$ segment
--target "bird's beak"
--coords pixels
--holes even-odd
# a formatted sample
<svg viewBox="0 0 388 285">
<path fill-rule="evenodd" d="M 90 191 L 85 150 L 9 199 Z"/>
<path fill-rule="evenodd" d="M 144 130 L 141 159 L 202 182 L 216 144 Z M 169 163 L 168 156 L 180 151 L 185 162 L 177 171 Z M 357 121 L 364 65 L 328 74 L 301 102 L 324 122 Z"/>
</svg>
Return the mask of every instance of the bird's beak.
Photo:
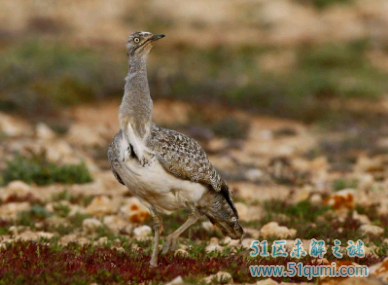
<svg viewBox="0 0 388 285">
<path fill-rule="evenodd" d="M 165 35 L 163 34 L 155 34 L 148 40 L 151 41 L 156 41 L 160 39 L 165 37 Z"/>
</svg>

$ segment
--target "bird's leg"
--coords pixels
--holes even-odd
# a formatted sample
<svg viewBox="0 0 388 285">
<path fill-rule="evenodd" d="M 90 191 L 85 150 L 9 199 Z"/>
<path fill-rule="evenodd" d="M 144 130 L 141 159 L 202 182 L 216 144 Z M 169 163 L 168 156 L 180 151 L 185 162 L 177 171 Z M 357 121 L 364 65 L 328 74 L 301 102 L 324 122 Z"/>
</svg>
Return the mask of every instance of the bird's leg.
<svg viewBox="0 0 388 285">
<path fill-rule="evenodd" d="M 162 249 L 162 254 L 165 254 L 170 251 L 174 251 L 177 245 L 177 242 L 178 238 L 185 230 L 198 221 L 199 217 L 199 216 L 196 212 L 192 212 L 190 215 L 188 220 L 174 232 L 172 234 L 168 235 Z"/>
<path fill-rule="evenodd" d="M 150 262 L 150 266 L 153 267 L 157 267 L 158 253 L 158 249 L 160 235 L 163 230 L 163 226 L 162 221 L 158 214 L 157 214 L 153 208 L 150 209 L 150 210 L 154 223 L 153 227 L 155 232 L 153 248 L 152 254 Z"/>
</svg>

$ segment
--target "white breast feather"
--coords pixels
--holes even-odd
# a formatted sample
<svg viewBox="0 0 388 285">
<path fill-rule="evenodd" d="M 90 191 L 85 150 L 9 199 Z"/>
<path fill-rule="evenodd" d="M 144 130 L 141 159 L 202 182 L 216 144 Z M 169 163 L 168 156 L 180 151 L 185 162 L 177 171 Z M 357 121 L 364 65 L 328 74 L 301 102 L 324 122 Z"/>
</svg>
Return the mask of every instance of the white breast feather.
<svg viewBox="0 0 388 285">
<path fill-rule="evenodd" d="M 189 181 L 178 178 L 167 172 L 159 162 L 156 157 L 153 157 L 149 164 L 142 167 L 139 164 L 138 159 L 130 157 L 124 161 L 120 161 L 122 168 L 116 170 L 117 171 L 127 187 L 131 190 L 131 192 L 142 200 L 151 205 L 160 212 L 168 213 L 181 208 L 186 208 L 191 204 L 193 205 L 200 200 L 203 195 L 207 190 L 205 186 L 199 183 Z M 126 146 L 126 142 L 122 139 L 121 144 Z M 125 146 L 120 146 L 120 149 L 125 149 Z"/>
</svg>

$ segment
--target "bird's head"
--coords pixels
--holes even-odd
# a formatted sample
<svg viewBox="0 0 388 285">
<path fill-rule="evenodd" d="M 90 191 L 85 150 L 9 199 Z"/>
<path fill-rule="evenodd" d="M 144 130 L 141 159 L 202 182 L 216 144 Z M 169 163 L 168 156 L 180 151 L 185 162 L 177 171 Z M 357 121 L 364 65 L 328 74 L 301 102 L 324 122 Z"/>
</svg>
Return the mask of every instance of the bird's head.
<svg viewBox="0 0 388 285">
<path fill-rule="evenodd" d="M 244 235 L 244 231 L 239 222 L 237 217 L 234 215 L 221 210 L 215 213 L 213 211 L 212 215 L 207 215 L 207 216 L 211 222 L 221 230 L 223 234 L 232 238 L 233 239 L 240 239 Z"/>
<path fill-rule="evenodd" d="M 154 42 L 166 36 L 163 34 L 153 34 L 149 32 L 136 32 L 130 35 L 129 36 L 126 45 L 127 55 L 130 57 L 140 57 L 147 56 L 151 49 L 152 49 Z"/>
</svg>

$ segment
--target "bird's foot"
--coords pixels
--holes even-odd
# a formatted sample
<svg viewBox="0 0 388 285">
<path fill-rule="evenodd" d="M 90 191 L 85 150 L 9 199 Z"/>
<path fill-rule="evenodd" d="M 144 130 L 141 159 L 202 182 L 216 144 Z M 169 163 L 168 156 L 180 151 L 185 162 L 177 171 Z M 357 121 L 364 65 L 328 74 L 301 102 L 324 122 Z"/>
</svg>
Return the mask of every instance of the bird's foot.
<svg viewBox="0 0 388 285">
<path fill-rule="evenodd" d="M 171 252 L 175 250 L 177 245 L 178 237 L 172 235 L 168 235 L 170 236 L 167 236 L 166 241 L 163 246 L 161 253 L 164 254 Z"/>
<path fill-rule="evenodd" d="M 157 267 L 158 262 L 157 260 L 157 256 L 152 256 L 150 262 L 150 267 L 154 268 Z"/>
</svg>

